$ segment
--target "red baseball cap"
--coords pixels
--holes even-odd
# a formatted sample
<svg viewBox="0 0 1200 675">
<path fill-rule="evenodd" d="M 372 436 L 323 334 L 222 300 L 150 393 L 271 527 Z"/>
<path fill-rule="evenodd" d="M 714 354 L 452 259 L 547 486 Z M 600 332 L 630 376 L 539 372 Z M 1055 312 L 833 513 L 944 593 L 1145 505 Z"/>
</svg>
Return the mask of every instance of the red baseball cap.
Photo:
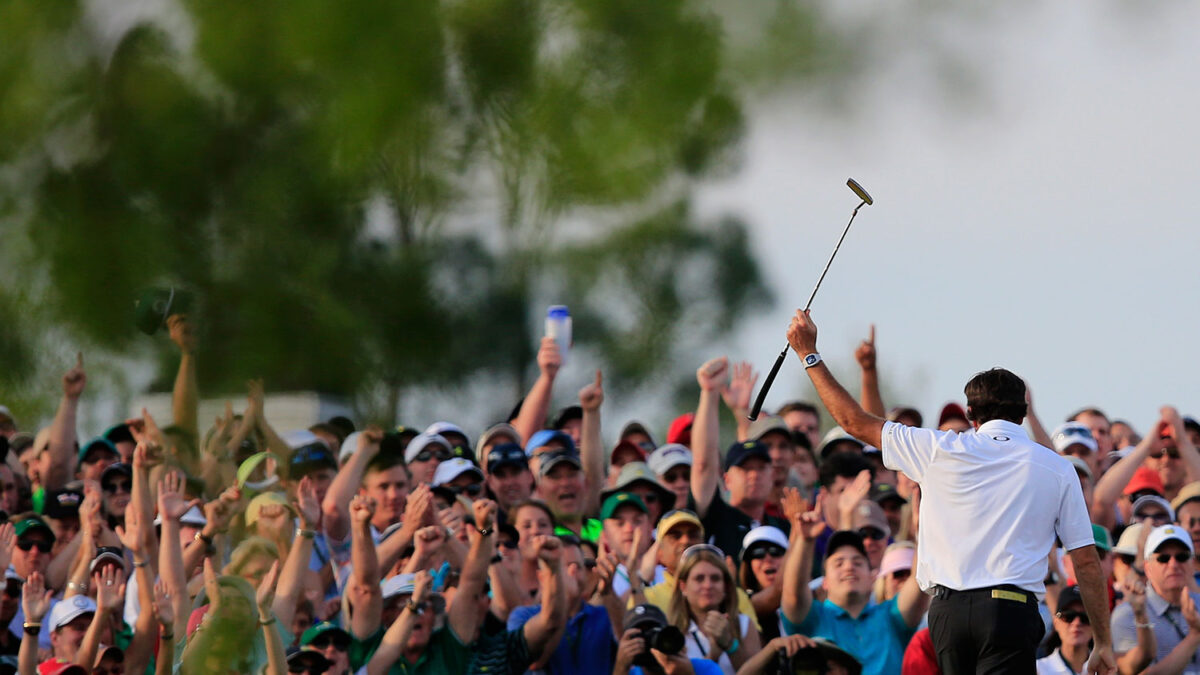
<svg viewBox="0 0 1200 675">
<path fill-rule="evenodd" d="M 87 675 L 87 670 L 80 666 L 73 663 L 56 658 L 42 662 L 37 668 L 38 675 Z"/>
<path fill-rule="evenodd" d="M 1123 494 L 1127 496 L 1143 491 L 1150 490 L 1155 492 L 1160 496 L 1164 496 L 1165 490 L 1163 482 L 1157 471 L 1144 466 L 1137 469 L 1133 476 L 1123 490 Z"/>
<path fill-rule="evenodd" d="M 695 415 L 691 411 L 676 417 L 670 424 L 667 434 L 667 443 L 677 443 L 690 447 L 691 431 Z"/>
</svg>

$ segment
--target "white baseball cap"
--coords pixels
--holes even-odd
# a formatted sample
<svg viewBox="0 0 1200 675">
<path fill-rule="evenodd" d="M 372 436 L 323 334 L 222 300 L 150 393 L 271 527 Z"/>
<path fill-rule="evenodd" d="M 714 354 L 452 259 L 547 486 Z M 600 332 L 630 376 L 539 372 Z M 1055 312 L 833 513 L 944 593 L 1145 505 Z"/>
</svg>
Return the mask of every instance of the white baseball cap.
<svg viewBox="0 0 1200 675">
<path fill-rule="evenodd" d="M 448 451 L 454 447 L 449 441 L 442 436 L 437 434 L 422 433 L 413 438 L 405 449 L 405 463 L 411 463 L 424 448 L 432 444 L 440 444 Z"/>
<path fill-rule="evenodd" d="M 414 572 L 392 576 L 384 580 L 381 585 L 381 594 L 383 599 L 387 599 L 398 595 L 413 594 L 415 587 L 415 576 Z"/>
<path fill-rule="evenodd" d="M 455 457 L 439 463 L 432 480 L 431 487 L 436 487 L 447 484 L 463 474 L 469 472 L 473 472 L 480 481 L 485 480 L 482 471 L 470 461 L 464 458 L 459 457 Z"/>
<path fill-rule="evenodd" d="M 1112 552 L 1125 555 L 1136 555 L 1139 541 L 1143 527 L 1141 522 L 1128 525 L 1122 533 L 1116 545 L 1112 548 Z"/>
<path fill-rule="evenodd" d="M 744 536 L 742 547 L 743 551 L 747 550 L 753 545 L 757 543 L 768 543 L 777 545 L 786 550 L 788 547 L 788 541 L 787 537 L 779 528 L 768 525 L 763 525 L 752 529 Z"/>
<path fill-rule="evenodd" d="M 670 443 L 659 447 L 648 456 L 647 464 L 651 471 L 658 476 L 666 474 L 671 468 L 680 465 L 692 466 L 693 462 L 692 452 L 686 446 L 676 443 Z"/>
<path fill-rule="evenodd" d="M 1194 550 L 1189 533 L 1178 525 L 1170 524 L 1158 527 L 1151 531 L 1147 539 L 1144 554 L 1144 559 L 1148 560 L 1163 544 L 1169 541 L 1176 541 L 1182 544 L 1194 555 Z"/>
<path fill-rule="evenodd" d="M 1055 452 L 1061 453 L 1070 446 L 1078 444 L 1087 447 L 1092 452 L 1097 452 L 1098 446 L 1088 426 L 1078 422 L 1067 422 L 1056 428 L 1051 437 Z"/>
<path fill-rule="evenodd" d="M 1131 514 L 1136 518 L 1143 507 L 1150 504 L 1160 505 L 1166 511 L 1168 521 L 1175 521 L 1175 515 L 1174 510 L 1166 499 L 1157 495 L 1145 495 L 1134 501 L 1131 510 Z"/>
<path fill-rule="evenodd" d="M 90 613 L 94 614 L 97 610 L 97 605 L 90 597 L 83 595 L 76 595 L 69 598 L 62 600 L 55 604 L 50 613 L 49 622 L 52 630 L 58 630 L 83 614 Z"/>
</svg>

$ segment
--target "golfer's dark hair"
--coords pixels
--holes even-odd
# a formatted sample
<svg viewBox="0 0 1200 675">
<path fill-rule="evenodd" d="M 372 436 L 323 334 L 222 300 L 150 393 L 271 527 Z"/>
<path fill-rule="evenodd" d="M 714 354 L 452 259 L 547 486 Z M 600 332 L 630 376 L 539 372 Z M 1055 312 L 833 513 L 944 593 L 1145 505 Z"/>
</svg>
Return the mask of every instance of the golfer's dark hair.
<svg viewBox="0 0 1200 675">
<path fill-rule="evenodd" d="M 816 406 L 810 403 L 802 401 L 793 401 L 785 403 L 777 412 L 776 415 L 781 416 L 791 412 L 803 412 L 813 414 L 819 418 L 820 414 Z"/>
<path fill-rule="evenodd" d="M 980 424 L 993 420 L 1003 420 L 1018 424 L 1022 422 L 1027 413 L 1026 387 L 1022 379 L 1008 370 L 999 367 L 978 373 L 969 380 L 964 389 L 967 400 L 967 414 L 971 421 Z"/>
<path fill-rule="evenodd" d="M 1084 415 L 1091 415 L 1101 417 L 1107 422 L 1109 419 L 1106 414 L 1097 408 L 1083 408 L 1074 413 L 1064 421 L 1066 422 L 1079 421 L 1079 418 Z"/>
<path fill-rule="evenodd" d="M 830 488 L 837 477 L 853 479 L 863 470 L 869 470 L 874 480 L 874 466 L 858 452 L 848 451 L 839 451 L 829 455 L 821 462 L 819 470 L 819 481 L 821 486 Z"/>
<path fill-rule="evenodd" d="M 405 468 L 406 473 L 411 479 L 411 474 L 408 470 L 401 456 L 391 453 L 380 453 L 370 460 L 365 470 L 364 474 L 386 471 L 398 466 Z"/>
</svg>

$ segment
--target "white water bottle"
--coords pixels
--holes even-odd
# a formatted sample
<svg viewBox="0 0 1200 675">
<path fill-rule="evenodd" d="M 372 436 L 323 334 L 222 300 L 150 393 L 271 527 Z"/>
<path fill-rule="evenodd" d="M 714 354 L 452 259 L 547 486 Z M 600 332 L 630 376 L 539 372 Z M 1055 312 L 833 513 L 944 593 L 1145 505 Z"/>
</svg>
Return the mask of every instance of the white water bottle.
<svg viewBox="0 0 1200 675">
<path fill-rule="evenodd" d="M 545 323 L 545 335 L 554 339 L 560 351 L 562 363 L 566 363 L 569 349 L 572 343 L 572 320 L 567 307 L 563 305 L 553 305 L 548 308 Z"/>
</svg>

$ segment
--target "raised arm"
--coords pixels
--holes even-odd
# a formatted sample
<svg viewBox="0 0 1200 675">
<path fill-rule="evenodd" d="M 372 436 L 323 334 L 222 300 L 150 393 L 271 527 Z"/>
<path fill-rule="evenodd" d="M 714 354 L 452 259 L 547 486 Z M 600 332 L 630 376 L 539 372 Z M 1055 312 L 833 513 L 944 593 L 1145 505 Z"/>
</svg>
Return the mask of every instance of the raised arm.
<svg viewBox="0 0 1200 675">
<path fill-rule="evenodd" d="M 249 417 L 251 410 L 255 413 L 253 417 L 255 428 L 266 441 L 266 449 L 276 456 L 280 462 L 286 463 L 290 459 L 291 449 L 268 422 L 265 416 L 265 394 L 263 380 L 255 379 L 247 382 L 251 404 L 246 413 Z"/>
<path fill-rule="evenodd" d="M 39 630 L 50 630 L 41 624 L 50 607 L 53 590 L 45 587 L 42 575 L 36 571 L 32 571 L 23 586 L 21 603 L 25 625 L 29 627 L 35 627 Z M 38 635 L 25 631 L 22 635 L 18 656 L 18 672 L 22 675 L 31 675 L 37 673 L 39 642 Z"/>
<path fill-rule="evenodd" d="M 1049 448 L 1053 449 L 1053 443 L 1051 437 L 1046 431 L 1035 411 L 1034 405 L 1032 399 L 1032 394 L 1028 382 L 1026 382 L 1026 401 L 1027 405 L 1026 422 L 1030 430 L 1032 439 L 1037 443 Z"/>
<path fill-rule="evenodd" d="M 1093 491 L 1091 514 L 1097 523 L 1107 527 L 1113 524 L 1113 504 L 1120 498 L 1125 487 L 1150 454 L 1154 452 L 1162 452 L 1163 446 L 1161 435 L 1169 425 L 1166 421 L 1160 419 L 1153 428 L 1138 444 L 1135 448 L 1109 468 L 1098 480 Z"/>
<path fill-rule="evenodd" d="M 489 563 L 495 551 L 494 539 L 496 503 L 486 499 L 479 499 L 474 502 L 474 527 L 468 526 L 470 547 L 453 601 L 447 609 L 447 619 L 450 627 L 463 645 L 473 643 L 484 618 L 478 598 L 483 591 Z"/>
<path fill-rule="evenodd" d="M 748 361 L 733 365 L 730 381 L 720 389 L 722 398 L 736 420 L 737 426 L 737 440 L 747 440 L 749 433 L 750 421 L 748 417 L 752 395 L 759 376 Z"/>
<path fill-rule="evenodd" d="M 278 619 L 273 613 L 271 608 L 274 602 L 274 596 L 280 568 L 279 561 L 276 560 L 260 583 L 256 593 L 256 604 L 258 609 L 259 623 L 268 656 L 268 663 L 265 671 L 266 675 L 286 675 L 288 671 L 285 650 L 280 634 L 276 627 Z"/>
<path fill-rule="evenodd" d="M 926 613 L 930 604 L 931 596 L 923 592 L 920 588 L 916 575 L 918 553 L 914 553 L 912 565 L 912 572 L 898 592 L 897 607 L 909 628 L 915 628 L 920 624 Z"/>
<path fill-rule="evenodd" d="M 144 673 L 151 660 L 159 635 L 159 623 L 157 614 L 153 609 L 154 600 L 155 578 L 150 560 L 152 551 L 147 551 L 147 558 L 134 558 L 134 572 L 138 583 L 137 594 L 140 611 L 134 625 L 134 633 L 125 652 L 125 666 L 132 673 Z M 121 622 L 121 611 L 125 605 L 123 601 L 118 603 L 118 607 L 113 616 L 114 625 L 119 626 Z"/>
<path fill-rule="evenodd" d="M 194 436 L 198 434 L 198 411 L 199 397 L 194 352 L 196 340 L 193 328 L 186 314 L 171 315 L 167 320 L 170 338 L 180 349 L 181 357 L 179 369 L 174 384 L 172 403 L 173 416 L 175 425 L 184 429 Z"/>
<path fill-rule="evenodd" d="M 294 534 L 291 547 L 281 573 L 273 604 L 273 612 L 283 626 L 291 626 L 312 555 L 315 535 L 320 516 L 320 503 L 311 479 L 305 475 L 297 486 L 297 500 L 293 503 L 300 520 L 299 526 Z"/>
<path fill-rule="evenodd" d="M 178 472 L 169 472 L 160 482 L 158 492 L 158 508 L 161 520 L 161 539 L 159 547 L 159 574 L 166 598 L 172 605 L 168 608 L 160 608 L 160 612 L 169 610 L 172 616 L 184 617 L 190 612 L 187 588 L 188 575 L 184 563 L 182 547 L 179 539 L 180 519 L 191 507 L 201 504 L 199 499 L 190 503 L 185 501 L 183 493 L 183 478 Z"/>
<path fill-rule="evenodd" d="M 81 642 L 75 657 L 75 663 L 85 668 L 90 668 L 94 663 L 102 632 L 106 625 L 118 619 L 125 591 L 124 575 L 113 565 L 106 565 L 95 573 L 93 580 L 96 590 L 96 598 L 97 610 Z"/>
<path fill-rule="evenodd" d="M 826 528 L 822 515 L 822 507 L 826 492 L 819 493 L 815 507 L 810 510 L 795 488 L 787 488 L 784 495 L 785 502 L 790 500 L 794 503 L 798 500 L 804 506 L 792 505 L 786 510 L 796 514 L 791 525 L 791 540 L 782 573 L 784 580 L 781 609 L 783 616 L 792 624 L 801 624 L 807 616 L 812 604 L 812 593 L 809 587 L 813 565 L 814 541 Z"/>
<path fill-rule="evenodd" d="M 554 382 L 562 362 L 560 351 L 554 338 L 543 336 L 537 356 L 537 363 L 540 371 L 539 376 L 524 399 L 517 417 L 511 423 L 521 436 L 521 439 L 527 439 L 545 425 L 549 410 Z"/>
<path fill-rule="evenodd" d="M 594 382 L 584 387 L 578 394 L 582 411 L 582 420 L 580 446 L 580 457 L 584 474 L 586 502 L 584 513 L 596 513 L 599 508 L 599 494 L 605 479 L 605 453 L 601 436 L 601 419 L 600 408 L 604 398 L 602 375 L 601 371 L 597 369 Z"/>
<path fill-rule="evenodd" d="M 48 448 L 48 452 L 41 460 L 41 478 L 43 486 L 48 490 L 57 489 L 69 481 L 76 468 L 77 458 L 76 448 L 77 442 L 76 420 L 79 399 L 84 390 L 87 379 L 83 364 L 81 351 L 77 356 L 77 362 L 62 378 L 63 394 L 50 429 Z"/>
<path fill-rule="evenodd" d="M 560 637 L 568 619 L 564 572 L 562 568 L 562 544 L 556 536 L 539 535 L 533 539 L 538 558 L 541 611 L 529 619 L 522 628 L 530 650 L 530 655 L 534 663 L 539 662 L 557 646 L 556 637 Z"/>
<path fill-rule="evenodd" d="M 691 490 L 697 513 L 701 518 L 705 516 L 718 487 L 720 479 L 719 422 L 718 392 L 724 387 L 727 380 L 729 366 L 727 357 L 717 357 L 706 362 L 697 370 L 697 378 L 701 391 L 692 431 L 693 463 L 691 469 Z"/>
<path fill-rule="evenodd" d="M 382 592 L 380 586 L 380 572 L 375 548 L 370 529 L 376 502 L 371 498 L 358 494 L 350 503 L 351 524 L 351 560 L 352 570 L 346 589 L 351 608 L 350 633 L 358 639 L 364 640 L 372 636 L 379 627 L 382 609 Z"/>
<path fill-rule="evenodd" d="M 822 360 L 806 370 L 822 402 L 838 424 L 851 436 L 866 444 L 881 448 L 881 434 L 885 420 L 864 410 L 836 379 Z M 811 320 L 808 312 L 798 310 L 790 325 L 787 336 L 790 345 L 801 359 L 811 354 L 817 354 L 817 327 Z"/>
<path fill-rule="evenodd" d="M 1166 433 L 1174 440 L 1179 455 L 1186 467 L 1187 482 L 1194 482 L 1200 480 L 1200 454 L 1192 443 L 1189 436 L 1184 429 L 1181 416 L 1175 408 L 1170 406 L 1165 406 L 1160 410 L 1162 419 L 1170 425 Z"/>
<path fill-rule="evenodd" d="M 886 417 L 886 410 L 881 396 L 876 365 L 877 357 L 874 343 L 875 337 L 875 326 L 871 323 L 868 338 L 860 343 L 855 352 L 855 357 L 860 367 L 862 380 L 861 397 L 862 408 L 868 413 L 881 417 Z"/>
<path fill-rule="evenodd" d="M 370 461 L 378 454 L 383 432 L 377 427 L 368 427 L 359 437 L 357 449 L 346 463 L 339 469 L 322 502 L 323 519 L 322 524 L 325 533 L 331 540 L 344 541 L 350 529 L 349 512 L 350 502 L 361 485 L 363 476 Z"/>
<path fill-rule="evenodd" d="M 1150 621 L 1146 611 L 1146 595 L 1144 583 L 1131 573 L 1122 584 L 1125 597 L 1131 608 L 1136 631 L 1137 643 L 1134 648 L 1117 657 L 1117 670 L 1124 675 L 1131 675 L 1142 672 L 1155 658 L 1157 650 L 1157 641 L 1153 631 L 1153 625 Z"/>
<path fill-rule="evenodd" d="M 366 665 L 367 675 L 387 675 L 392 667 L 401 656 L 415 626 L 417 615 L 412 608 L 423 606 L 429 596 L 432 583 L 430 572 L 424 570 L 417 573 L 414 582 L 414 589 L 409 602 L 405 604 L 399 616 L 387 630 L 382 638 L 378 647 Z"/>
</svg>

